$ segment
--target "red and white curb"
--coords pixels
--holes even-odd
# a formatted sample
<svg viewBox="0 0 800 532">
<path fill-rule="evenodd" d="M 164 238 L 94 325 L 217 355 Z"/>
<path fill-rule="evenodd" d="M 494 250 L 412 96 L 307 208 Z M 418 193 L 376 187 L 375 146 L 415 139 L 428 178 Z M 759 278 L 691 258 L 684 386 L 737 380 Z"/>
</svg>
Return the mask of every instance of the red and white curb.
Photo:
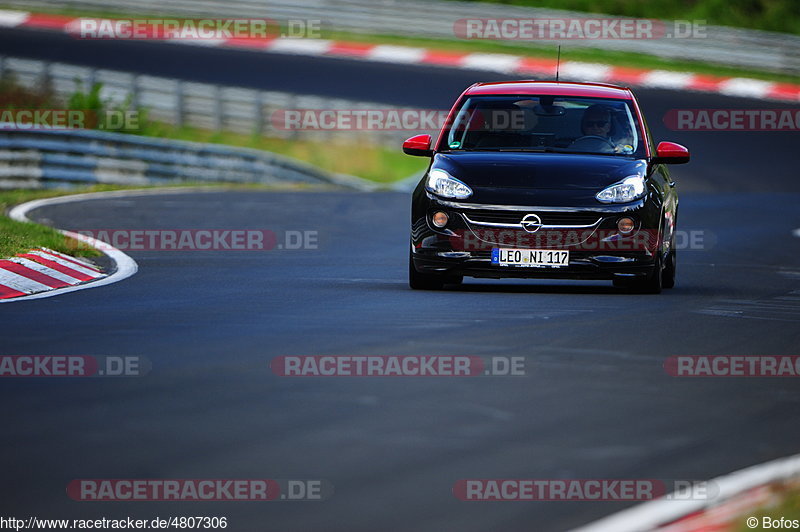
<svg viewBox="0 0 800 532">
<path fill-rule="evenodd" d="M 320 39 L 266 38 L 255 39 L 169 40 L 173 43 L 218 47 L 222 46 L 289 54 L 346 58 L 380 62 L 448 67 L 496 72 L 510 74 L 555 77 L 556 60 L 508 54 L 486 53 L 463 53 L 405 46 L 369 44 Z M 577 81 L 612 82 L 641 87 L 699 91 L 734 96 L 800 103 L 800 85 L 737 77 L 724 77 L 666 70 L 641 69 L 586 62 L 566 61 L 560 64 L 560 78 Z M 80 18 L 15 11 L 0 11 L 0 27 L 17 27 L 56 31 L 78 35 Z"/>
<path fill-rule="evenodd" d="M 103 286 L 123 280 L 135 274 L 138 270 L 138 264 L 123 252 L 107 244 L 87 236 L 67 231 L 59 231 L 63 234 L 97 249 L 109 257 L 114 265 L 110 274 L 103 273 L 96 267 L 84 261 L 47 249 L 34 250 L 16 257 L 0 260 L 0 303 L 16 302 L 49 297 L 75 291 Z M 91 193 L 36 200 L 16 206 L 9 213 L 9 217 L 19 222 L 32 222 L 26 217 L 29 211 L 46 206 L 66 203 L 107 196 L 115 193 Z"/>
<path fill-rule="evenodd" d="M 104 277 L 106 276 L 100 269 L 86 262 L 48 249 L 43 248 L 8 259 L 0 260 L 0 299 L 6 299 L 35 294 L 77 285 Z"/>
<path fill-rule="evenodd" d="M 773 502 L 775 495 L 771 486 L 780 483 L 792 483 L 796 489 L 800 480 L 800 454 L 747 468 L 712 480 L 708 483 L 719 488 L 718 496 L 709 499 L 677 500 L 664 498 L 648 502 L 620 512 L 574 530 L 572 532 L 638 532 L 647 531 L 670 532 L 707 532 L 733 530 L 744 526 L 749 512 L 753 512 L 762 506 Z"/>
</svg>

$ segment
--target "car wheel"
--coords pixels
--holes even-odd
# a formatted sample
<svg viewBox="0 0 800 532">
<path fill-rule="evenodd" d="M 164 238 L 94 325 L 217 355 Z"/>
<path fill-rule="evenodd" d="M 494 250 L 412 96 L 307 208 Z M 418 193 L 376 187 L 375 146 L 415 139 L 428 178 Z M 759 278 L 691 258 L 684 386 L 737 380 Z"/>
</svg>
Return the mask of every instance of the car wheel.
<svg viewBox="0 0 800 532">
<path fill-rule="evenodd" d="M 664 280 L 661 260 L 658 259 L 652 271 L 643 279 L 629 279 L 615 278 L 613 281 L 613 287 L 639 293 L 660 294 Z"/>
<path fill-rule="evenodd" d="M 676 274 L 676 263 L 677 259 L 676 255 L 676 251 L 673 247 L 667 257 L 662 279 L 662 287 L 666 289 L 670 289 L 674 287 Z"/>
<path fill-rule="evenodd" d="M 660 294 L 663 286 L 663 269 L 661 256 L 658 254 L 653 270 L 638 288 L 639 288 L 640 292 L 650 294 Z"/>
<path fill-rule="evenodd" d="M 411 289 L 418 290 L 441 290 L 446 283 L 451 283 L 456 284 L 461 283 L 462 277 L 456 277 L 432 274 L 426 274 L 418 272 L 415 267 L 411 256 L 409 253 L 409 285 Z"/>
</svg>

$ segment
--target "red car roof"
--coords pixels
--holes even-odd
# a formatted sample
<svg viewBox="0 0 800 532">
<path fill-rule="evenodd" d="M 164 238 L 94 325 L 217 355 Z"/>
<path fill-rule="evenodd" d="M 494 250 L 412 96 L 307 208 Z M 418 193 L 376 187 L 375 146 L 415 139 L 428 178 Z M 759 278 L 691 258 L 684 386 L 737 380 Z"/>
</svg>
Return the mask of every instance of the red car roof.
<svg viewBox="0 0 800 532">
<path fill-rule="evenodd" d="M 625 99 L 631 99 L 632 95 L 630 89 L 623 87 L 607 84 L 593 83 L 560 82 L 544 81 L 508 81 L 500 82 L 479 83 L 466 90 L 465 95 L 546 95 L 582 97 L 595 97 Z"/>
</svg>

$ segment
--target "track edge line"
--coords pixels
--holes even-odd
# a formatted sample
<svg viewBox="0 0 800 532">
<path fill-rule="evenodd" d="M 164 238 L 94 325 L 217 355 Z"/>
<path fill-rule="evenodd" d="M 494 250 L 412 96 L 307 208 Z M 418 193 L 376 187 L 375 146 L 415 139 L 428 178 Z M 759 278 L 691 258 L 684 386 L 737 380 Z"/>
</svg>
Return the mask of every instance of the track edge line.
<svg viewBox="0 0 800 532">
<path fill-rule="evenodd" d="M 15 298 L 0 300 L 0 303 L 9 303 L 47 298 L 71 292 L 104 286 L 121 281 L 137 273 L 139 265 L 131 257 L 111 245 L 85 235 L 58 229 L 61 234 L 82 242 L 96 249 L 108 257 L 114 265 L 114 272 L 100 279 L 82 284 Z M 35 223 L 26 216 L 32 210 L 46 206 L 73 202 L 105 197 L 121 197 L 120 192 L 129 192 L 133 195 L 140 195 L 148 189 L 140 190 L 100 192 L 78 194 L 33 200 L 13 207 L 8 214 L 9 218 L 20 222 Z"/>
</svg>

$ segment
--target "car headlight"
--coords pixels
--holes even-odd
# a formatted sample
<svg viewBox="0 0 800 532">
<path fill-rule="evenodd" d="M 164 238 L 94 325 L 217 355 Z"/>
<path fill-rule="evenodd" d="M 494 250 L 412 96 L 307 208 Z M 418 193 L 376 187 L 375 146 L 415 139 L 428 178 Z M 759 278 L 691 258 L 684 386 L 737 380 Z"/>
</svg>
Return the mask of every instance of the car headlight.
<svg viewBox="0 0 800 532">
<path fill-rule="evenodd" d="M 640 198 L 645 195 L 646 189 L 645 181 L 643 177 L 639 175 L 630 175 L 620 182 L 608 187 L 596 194 L 596 199 L 603 203 L 626 203 Z"/>
<path fill-rule="evenodd" d="M 441 197 L 459 199 L 465 199 L 471 196 L 473 192 L 471 188 L 459 180 L 451 176 L 443 170 L 438 169 L 434 169 L 429 171 L 426 184 L 426 189 L 431 192 Z"/>
</svg>

